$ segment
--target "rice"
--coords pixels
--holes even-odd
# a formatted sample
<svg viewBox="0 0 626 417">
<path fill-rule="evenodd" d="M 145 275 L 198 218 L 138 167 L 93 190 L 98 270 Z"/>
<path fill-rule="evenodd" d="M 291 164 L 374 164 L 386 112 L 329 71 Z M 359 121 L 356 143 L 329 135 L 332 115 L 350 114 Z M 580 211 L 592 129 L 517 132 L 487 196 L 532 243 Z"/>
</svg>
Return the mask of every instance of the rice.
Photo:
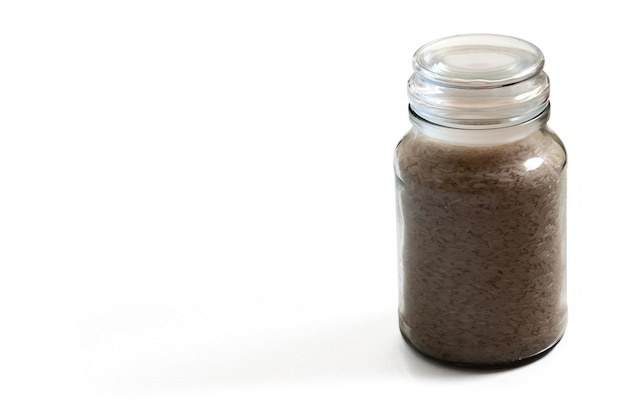
<svg viewBox="0 0 626 417">
<path fill-rule="evenodd" d="M 565 219 L 566 155 L 561 141 L 545 127 L 518 141 L 490 146 L 459 146 L 427 137 L 413 128 L 397 146 L 395 162 L 398 220 L 400 300 L 399 306 L 400 328 L 405 338 L 421 352 L 438 359 L 461 364 L 484 365 L 508 364 L 537 355 L 556 344 L 564 334 L 567 318 L 566 294 Z"/>
</svg>

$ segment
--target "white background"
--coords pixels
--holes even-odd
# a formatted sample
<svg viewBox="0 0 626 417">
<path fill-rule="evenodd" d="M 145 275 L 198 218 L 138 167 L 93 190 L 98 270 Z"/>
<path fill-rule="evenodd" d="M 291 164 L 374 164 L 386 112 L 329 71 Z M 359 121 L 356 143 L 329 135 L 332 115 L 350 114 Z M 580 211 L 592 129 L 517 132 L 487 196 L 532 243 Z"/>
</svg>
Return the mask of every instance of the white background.
<svg viewBox="0 0 626 417">
<path fill-rule="evenodd" d="M 164 1 L 5 1 L 0 5 L 0 416 L 398 415 L 557 415 L 578 410 L 587 415 L 624 415 L 624 266 L 623 167 L 624 27 L 620 11 L 609 2 L 463 2 L 269 1 L 220 2 Z M 569 290 L 570 322 L 565 338 L 550 355 L 526 367 L 500 372 L 469 372 L 442 367 L 415 355 L 402 341 L 396 325 L 397 283 L 392 151 L 409 126 L 405 84 L 411 72 L 411 55 L 420 45 L 438 37 L 467 32 L 503 33 L 527 39 L 543 49 L 552 83 L 552 128 L 559 133 L 569 150 Z"/>
</svg>

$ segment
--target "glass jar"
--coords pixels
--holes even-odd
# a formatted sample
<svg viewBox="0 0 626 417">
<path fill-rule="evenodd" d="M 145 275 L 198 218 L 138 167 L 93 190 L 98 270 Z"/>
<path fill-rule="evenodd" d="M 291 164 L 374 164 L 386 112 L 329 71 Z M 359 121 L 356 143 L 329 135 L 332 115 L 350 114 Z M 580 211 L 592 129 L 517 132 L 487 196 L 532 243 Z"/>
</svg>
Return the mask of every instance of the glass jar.
<svg viewBox="0 0 626 417">
<path fill-rule="evenodd" d="M 448 37 L 427 44 L 414 53 L 413 72 L 408 84 L 411 129 L 397 145 L 394 158 L 396 181 L 399 287 L 399 320 L 402 336 L 421 353 L 441 361 L 470 366 L 505 366 L 523 363 L 548 352 L 563 336 L 567 320 L 566 289 L 566 153 L 563 143 L 546 125 L 549 118 L 549 79 L 543 70 L 544 56 L 537 47 L 520 39 L 497 35 L 476 34 Z"/>
</svg>

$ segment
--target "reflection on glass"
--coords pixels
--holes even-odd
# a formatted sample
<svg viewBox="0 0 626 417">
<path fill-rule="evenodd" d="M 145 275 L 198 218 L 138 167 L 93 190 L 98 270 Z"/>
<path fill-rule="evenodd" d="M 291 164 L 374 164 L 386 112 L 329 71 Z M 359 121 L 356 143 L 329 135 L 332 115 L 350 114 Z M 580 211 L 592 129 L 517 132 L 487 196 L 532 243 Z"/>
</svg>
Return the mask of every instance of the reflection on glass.
<svg viewBox="0 0 626 417">
<path fill-rule="evenodd" d="M 529 159 L 524 163 L 524 165 L 528 171 L 531 171 L 536 169 L 542 165 L 544 161 L 542 158 L 538 157 L 534 157 Z"/>
</svg>

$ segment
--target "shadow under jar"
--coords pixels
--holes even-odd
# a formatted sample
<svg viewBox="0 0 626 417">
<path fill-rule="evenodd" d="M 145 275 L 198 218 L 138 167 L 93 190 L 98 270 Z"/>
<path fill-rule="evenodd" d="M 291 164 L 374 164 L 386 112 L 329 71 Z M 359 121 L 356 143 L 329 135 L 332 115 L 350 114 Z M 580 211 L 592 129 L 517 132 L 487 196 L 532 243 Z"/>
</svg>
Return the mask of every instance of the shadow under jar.
<svg viewBox="0 0 626 417">
<path fill-rule="evenodd" d="M 562 338 L 567 322 L 566 285 L 566 153 L 563 143 L 546 125 L 549 118 L 549 80 L 543 69 L 544 59 L 540 50 L 528 42 L 507 36 L 478 34 L 453 36 L 426 44 L 415 53 L 413 61 L 414 72 L 409 81 L 409 112 L 412 128 L 397 145 L 394 158 L 397 208 L 400 330 L 405 339 L 420 352 L 436 359 L 460 365 L 492 367 L 521 364 L 546 352 Z"/>
</svg>

